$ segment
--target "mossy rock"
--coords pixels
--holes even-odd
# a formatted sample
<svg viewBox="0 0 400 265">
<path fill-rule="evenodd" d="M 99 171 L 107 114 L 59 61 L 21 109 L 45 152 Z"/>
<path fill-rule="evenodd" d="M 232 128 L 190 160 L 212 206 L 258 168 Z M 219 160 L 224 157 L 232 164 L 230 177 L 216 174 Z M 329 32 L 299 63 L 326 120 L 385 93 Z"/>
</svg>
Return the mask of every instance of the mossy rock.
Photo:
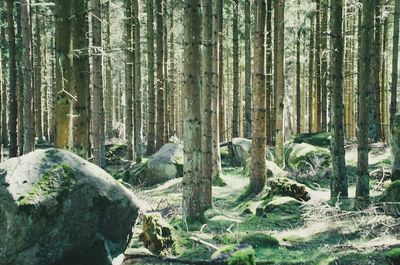
<svg viewBox="0 0 400 265">
<path fill-rule="evenodd" d="M 212 260 L 216 263 L 220 264 L 221 263 L 225 263 L 228 265 L 255 265 L 255 252 L 253 248 L 249 245 L 245 244 L 237 245 L 231 245 L 225 246 L 215 252 L 212 256 Z"/>
<path fill-rule="evenodd" d="M 267 175 L 266 178 L 272 178 L 283 177 L 287 176 L 287 172 L 286 172 L 273 162 L 268 160 L 266 160 Z M 251 158 L 249 158 L 246 162 L 243 168 L 241 175 L 245 177 L 250 177 L 251 173 Z"/>
<path fill-rule="evenodd" d="M 142 231 L 139 236 L 139 238 L 150 251 L 156 254 L 161 254 L 167 249 L 172 247 L 175 241 L 173 233 L 174 231 L 173 227 L 163 220 L 159 213 L 152 213 L 143 215 L 143 227 Z"/>
<path fill-rule="evenodd" d="M 294 143 L 305 143 L 320 147 L 329 147 L 331 142 L 331 135 L 328 131 L 323 133 L 312 133 L 298 134 L 293 136 L 292 141 Z"/>
<path fill-rule="evenodd" d="M 386 253 L 385 258 L 388 263 L 392 265 L 400 265 L 400 248 L 396 248 L 392 249 Z"/>
<path fill-rule="evenodd" d="M 301 202 L 291 197 L 274 197 L 265 207 L 264 211 L 267 212 L 279 211 L 285 213 L 293 213 L 298 211 L 300 206 L 302 205 Z"/>
<path fill-rule="evenodd" d="M 383 192 L 379 198 L 379 202 L 383 204 L 383 210 L 389 214 L 400 215 L 400 180 L 399 180 L 392 182 L 388 188 Z"/>
<path fill-rule="evenodd" d="M 117 144 L 115 145 L 110 145 L 106 146 L 106 158 L 108 163 L 117 163 L 125 159 L 125 158 L 127 154 L 127 145 L 125 144 Z"/>
<path fill-rule="evenodd" d="M 306 143 L 298 144 L 292 146 L 291 150 L 288 150 L 289 154 L 287 160 L 287 164 L 290 169 L 296 171 L 304 172 L 312 170 L 318 170 L 324 168 L 329 168 L 331 165 L 331 155 L 328 149 L 323 148 L 311 145 Z"/>
<path fill-rule="evenodd" d="M 302 201 L 306 201 L 310 200 L 310 196 L 306 188 L 306 186 L 288 178 L 272 178 L 267 180 L 267 185 L 269 189 L 268 193 L 265 199 L 271 199 L 275 196 L 287 197 L 291 197 L 298 200 Z"/>
</svg>

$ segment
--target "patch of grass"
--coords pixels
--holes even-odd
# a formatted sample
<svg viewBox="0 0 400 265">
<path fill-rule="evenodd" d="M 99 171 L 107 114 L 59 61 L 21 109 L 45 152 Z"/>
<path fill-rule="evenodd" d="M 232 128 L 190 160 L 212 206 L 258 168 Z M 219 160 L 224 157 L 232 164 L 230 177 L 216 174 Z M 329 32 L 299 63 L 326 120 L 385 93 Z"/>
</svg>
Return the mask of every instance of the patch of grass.
<svg viewBox="0 0 400 265">
<path fill-rule="evenodd" d="M 385 257 L 388 263 L 394 265 L 400 264 L 400 248 L 396 248 L 392 249 L 386 253 Z"/>
<path fill-rule="evenodd" d="M 223 247 L 217 251 L 212 255 L 212 259 L 219 259 L 223 257 L 227 256 L 226 263 L 229 265 L 255 265 L 255 252 L 253 248 L 249 246 L 241 246 L 229 245 L 224 247 Z"/>
<path fill-rule="evenodd" d="M 315 146 L 324 147 L 330 147 L 331 135 L 328 131 L 324 133 L 311 133 L 299 134 L 295 135 L 292 139 L 293 143 L 307 143 Z"/>
</svg>

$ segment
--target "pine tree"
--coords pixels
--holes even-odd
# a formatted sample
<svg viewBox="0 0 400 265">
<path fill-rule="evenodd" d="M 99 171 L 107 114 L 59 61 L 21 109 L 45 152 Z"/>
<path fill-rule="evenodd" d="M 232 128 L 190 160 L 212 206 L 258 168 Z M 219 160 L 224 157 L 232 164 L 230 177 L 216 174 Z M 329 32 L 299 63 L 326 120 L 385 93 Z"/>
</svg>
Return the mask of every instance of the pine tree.
<svg viewBox="0 0 400 265">
<path fill-rule="evenodd" d="M 250 31 L 251 25 L 251 7 L 250 0 L 245 0 L 245 120 L 244 137 L 251 137 L 251 94 L 252 94 L 251 87 L 251 45 L 250 47 L 251 39 L 251 35 Z"/>
<path fill-rule="evenodd" d="M 105 61 L 106 66 L 105 75 L 105 122 L 106 138 L 112 138 L 113 120 L 113 108 L 114 110 L 113 101 L 113 96 L 112 73 L 112 64 L 111 55 L 107 54 Z M 111 45 L 110 40 L 111 36 L 111 32 L 110 25 L 111 27 L 110 14 L 110 4 L 111 0 L 107 0 L 104 4 L 104 16 L 106 21 L 105 28 L 105 47 L 106 53 L 110 53 L 111 49 Z"/>
<path fill-rule="evenodd" d="M 399 30 L 400 8 L 400 0 L 395 0 L 394 26 L 393 27 L 393 43 L 392 66 L 392 72 L 391 93 L 390 116 L 390 126 L 392 127 L 394 119 L 394 117 L 397 111 L 397 96 L 398 74 L 398 60 L 399 38 Z"/>
<path fill-rule="evenodd" d="M 163 11 L 162 7 L 163 7 L 164 0 L 156 1 L 156 56 L 157 60 L 156 62 L 157 74 L 157 78 L 156 82 L 157 86 L 157 121 L 156 150 L 160 149 L 164 143 L 164 132 L 165 120 L 164 97 L 164 83 L 165 85 L 164 78 L 164 39 L 163 35 L 164 30 Z"/>
<path fill-rule="evenodd" d="M 127 151 L 126 160 L 133 160 L 133 71 L 134 57 L 134 53 L 132 45 L 133 40 L 132 31 L 132 0 L 125 0 L 125 43 L 126 47 L 125 56 L 125 116 L 125 124 L 127 147 Z"/>
<path fill-rule="evenodd" d="M 39 6 L 35 8 L 35 42 L 33 46 L 34 69 L 33 70 L 34 103 L 33 106 L 34 114 L 35 134 L 38 139 L 39 143 L 44 141 L 43 132 L 42 109 L 42 64 L 42 43 L 41 32 L 43 29 L 41 28 L 42 24 L 40 22 L 40 8 Z"/>
<path fill-rule="evenodd" d="M 265 156 L 266 148 L 266 129 L 265 122 L 266 118 L 265 111 L 266 107 L 265 78 L 264 66 L 265 60 L 265 48 L 264 50 L 265 32 L 266 6 L 264 0 L 255 0 L 256 15 L 255 19 L 254 42 L 253 88 L 253 93 L 252 102 L 253 100 L 252 125 L 253 130 L 252 133 L 251 166 L 252 169 L 250 181 L 250 188 L 253 193 L 258 193 L 262 191 L 265 185 L 266 167 L 266 160 Z"/>
<path fill-rule="evenodd" d="M 141 76 L 141 57 L 140 34 L 139 11 L 139 5 L 138 0 L 133 0 L 133 8 L 134 38 L 134 51 L 135 55 L 134 66 L 134 135 L 135 155 L 135 159 L 137 163 L 141 163 L 143 153 L 142 150 L 142 111 Z"/>
<path fill-rule="evenodd" d="M 232 137 L 239 137 L 239 133 L 240 127 L 239 122 L 240 97 L 239 86 L 239 38 L 238 19 L 239 15 L 238 13 L 239 5 L 238 0 L 232 0 L 233 8 L 233 29 L 232 27 L 233 37 L 232 41 L 233 43 L 233 74 L 233 101 L 232 124 Z"/>
<path fill-rule="evenodd" d="M 266 72 L 266 130 L 267 144 L 273 144 L 273 137 L 275 125 L 275 108 L 272 107 L 274 103 L 273 100 L 273 73 L 272 66 L 273 68 L 272 40 L 273 36 L 272 31 L 272 9 L 273 7 L 272 0 L 266 0 L 267 11 L 266 12 Z"/>
</svg>

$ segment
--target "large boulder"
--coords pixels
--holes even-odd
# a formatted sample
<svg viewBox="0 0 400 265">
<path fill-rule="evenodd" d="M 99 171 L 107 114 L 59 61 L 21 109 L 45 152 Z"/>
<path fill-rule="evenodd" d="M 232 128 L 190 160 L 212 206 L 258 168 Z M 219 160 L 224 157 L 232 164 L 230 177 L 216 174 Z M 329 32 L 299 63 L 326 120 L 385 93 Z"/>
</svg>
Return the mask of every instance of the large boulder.
<svg viewBox="0 0 400 265">
<path fill-rule="evenodd" d="M 315 146 L 305 143 L 295 144 L 287 151 L 289 152 L 287 164 L 290 169 L 296 171 L 301 171 L 303 172 L 312 170 L 316 170 L 324 168 L 329 168 L 331 164 L 331 156 L 329 150 L 319 147 Z"/>
<path fill-rule="evenodd" d="M 275 196 L 291 197 L 298 200 L 302 201 L 306 201 L 310 200 L 310 196 L 305 185 L 299 183 L 286 177 L 280 177 L 276 178 L 271 178 L 267 179 L 267 186 L 269 189 L 267 196 L 267 198 L 272 198 Z"/>
<path fill-rule="evenodd" d="M 251 156 L 252 140 L 247 139 L 243 138 L 233 138 L 231 142 L 229 143 L 229 147 L 228 149 L 231 157 L 236 165 L 243 166 L 247 163 L 246 162 Z M 274 161 L 274 151 L 271 147 L 267 146 L 266 151 L 266 159 L 270 161 Z"/>
<path fill-rule="evenodd" d="M 99 248 L 104 250 L 106 261 L 95 264 L 104 264 L 113 257 L 124 251 L 127 244 L 127 239 L 136 221 L 140 209 L 138 200 L 133 193 L 126 189 L 102 169 L 70 152 L 56 149 L 34 151 L 21 157 L 10 159 L 0 164 L 0 264 L 16 265 L 21 264 L 37 265 L 56 264 L 77 264 L 76 258 L 94 255 L 92 251 L 96 250 L 96 257 L 100 256 Z"/>
<path fill-rule="evenodd" d="M 282 169 L 277 165 L 275 163 L 268 160 L 266 160 L 267 176 L 266 176 L 268 179 L 271 178 L 285 177 L 289 174 L 287 172 Z M 242 176 L 246 177 L 250 177 L 251 171 L 251 158 L 249 158 L 246 162 L 243 168 L 242 172 Z"/>
<path fill-rule="evenodd" d="M 400 215 L 400 180 L 399 180 L 392 182 L 386 190 L 381 194 L 379 198 L 379 202 L 381 203 L 383 209 L 386 213 L 391 214 L 398 216 Z"/>
<path fill-rule="evenodd" d="M 152 156 L 150 158 L 147 164 L 147 167 L 145 171 L 145 176 L 143 180 L 144 184 L 149 185 L 153 185 L 163 183 L 169 180 L 183 176 L 183 145 L 179 143 L 167 143 L 156 153 Z"/>
</svg>

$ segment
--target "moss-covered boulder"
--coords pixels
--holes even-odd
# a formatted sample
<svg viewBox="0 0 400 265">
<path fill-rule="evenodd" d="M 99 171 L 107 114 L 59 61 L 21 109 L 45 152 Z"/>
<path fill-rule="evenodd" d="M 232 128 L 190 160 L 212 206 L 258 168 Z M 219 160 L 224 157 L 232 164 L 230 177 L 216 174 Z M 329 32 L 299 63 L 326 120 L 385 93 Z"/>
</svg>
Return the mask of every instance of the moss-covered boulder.
<svg viewBox="0 0 400 265">
<path fill-rule="evenodd" d="M 382 203 L 382 207 L 384 211 L 390 214 L 400 215 L 400 180 L 399 180 L 392 182 L 387 189 L 383 192 L 379 198 L 379 202 Z"/>
<path fill-rule="evenodd" d="M 265 177 L 269 178 L 273 178 L 286 177 L 288 173 L 286 172 L 273 162 L 268 160 L 266 160 L 267 176 Z M 241 175 L 245 177 L 250 177 L 251 171 L 251 158 L 249 158 L 244 165 Z"/>
<path fill-rule="evenodd" d="M 256 248 L 260 247 L 265 248 L 275 248 L 279 247 L 279 241 L 274 237 L 265 233 L 261 232 L 250 232 L 248 233 L 229 233 L 217 234 L 212 238 L 219 244 L 226 244 L 224 245 L 241 243 L 242 244 L 248 244 Z"/>
<path fill-rule="evenodd" d="M 291 197 L 298 200 L 302 201 L 306 201 L 310 200 L 310 196 L 307 190 L 306 186 L 288 178 L 272 178 L 267 180 L 267 186 L 269 190 L 268 191 L 267 198 L 269 199 L 275 196 L 287 197 Z"/>
<path fill-rule="evenodd" d="M 252 141 L 248 139 L 242 138 L 233 138 L 228 147 L 229 147 L 229 152 L 235 164 L 240 166 L 245 164 L 246 160 L 250 158 L 251 154 Z"/>
<path fill-rule="evenodd" d="M 304 172 L 312 170 L 317 170 L 325 168 L 329 168 L 331 164 L 331 156 L 329 150 L 327 149 L 311 145 L 306 143 L 296 144 L 291 147 L 288 151 L 289 152 L 287 160 L 287 165 L 291 170 Z"/>
<path fill-rule="evenodd" d="M 89 255 L 93 254 L 93 249 L 97 249 L 98 257 L 103 256 L 97 248 L 103 248 L 106 259 L 117 256 L 125 250 L 127 238 L 136 222 L 140 206 L 138 199 L 132 193 L 103 170 L 95 165 L 70 152 L 56 149 L 34 151 L 21 157 L 9 159 L 0 164 L 0 264 L 29 264 L 33 265 L 54 264 L 62 264 L 74 257 Z M 77 264 L 72 262 L 64 264 Z"/>
<path fill-rule="evenodd" d="M 163 183 L 174 178 L 178 178 L 183 176 L 183 145 L 180 143 L 167 143 L 156 153 L 150 157 L 145 171 L 143 180 L 143 184 L 148 185 L 153 185 Z"/>
<path fill-rule="evenodd" d="M 301 202 L 291 197 L 273 197 L 272 200 L 267 203 L 264 209 L 265 212 L 268 212 L 279 211 L 283 213 L 292 213 L 297 211 L 302 204 Z"/>
<path fill-rule="evenodd" d="M 386 253 L 385 258 L 388 263 L 388 264 L 393 265 L 400 265 L 400 248 L 395 248 L 393 249 L 392 249 Z"/>
<path fill-rule="evenodd" d="M 331 138 L 331 133 L 327 132 L 322 132 L 324 133 L 311 133 L 297 134 L 292 137 L 292 141 L 291 142 L 299 144 L 304 143 L 320 147 L 330 148 Z"/>
<path fill-rule="evenodd" d="M 246 244 L 241 244 L 237 246 L 235 245 L 231 245 L 225 246 L 218 250 L 212 255 L 212 259 L 216 264 L 239 265 L 255 265 L 255 251 L 250 245 Z"/>
<path fill-rule="evenodd" d="M 159 213 L 150 213 L 143 216 L 143 227 L 142 231 L 139 236 L 139 239 L 143 242 L 147 249 L 156 254 L 159 254 L 172 247 L 174 243 L 173 232 L 173 227 L 163 220 Z"/>
<path fill-rule="evenodd" d="M 125 144 L 117 144 L 113 145 L 106 145 L 106 160 L 107 164 L 118 164 L 124 160 L 125 160 L 127 153 L 127 145 Z"/>
</svg>

